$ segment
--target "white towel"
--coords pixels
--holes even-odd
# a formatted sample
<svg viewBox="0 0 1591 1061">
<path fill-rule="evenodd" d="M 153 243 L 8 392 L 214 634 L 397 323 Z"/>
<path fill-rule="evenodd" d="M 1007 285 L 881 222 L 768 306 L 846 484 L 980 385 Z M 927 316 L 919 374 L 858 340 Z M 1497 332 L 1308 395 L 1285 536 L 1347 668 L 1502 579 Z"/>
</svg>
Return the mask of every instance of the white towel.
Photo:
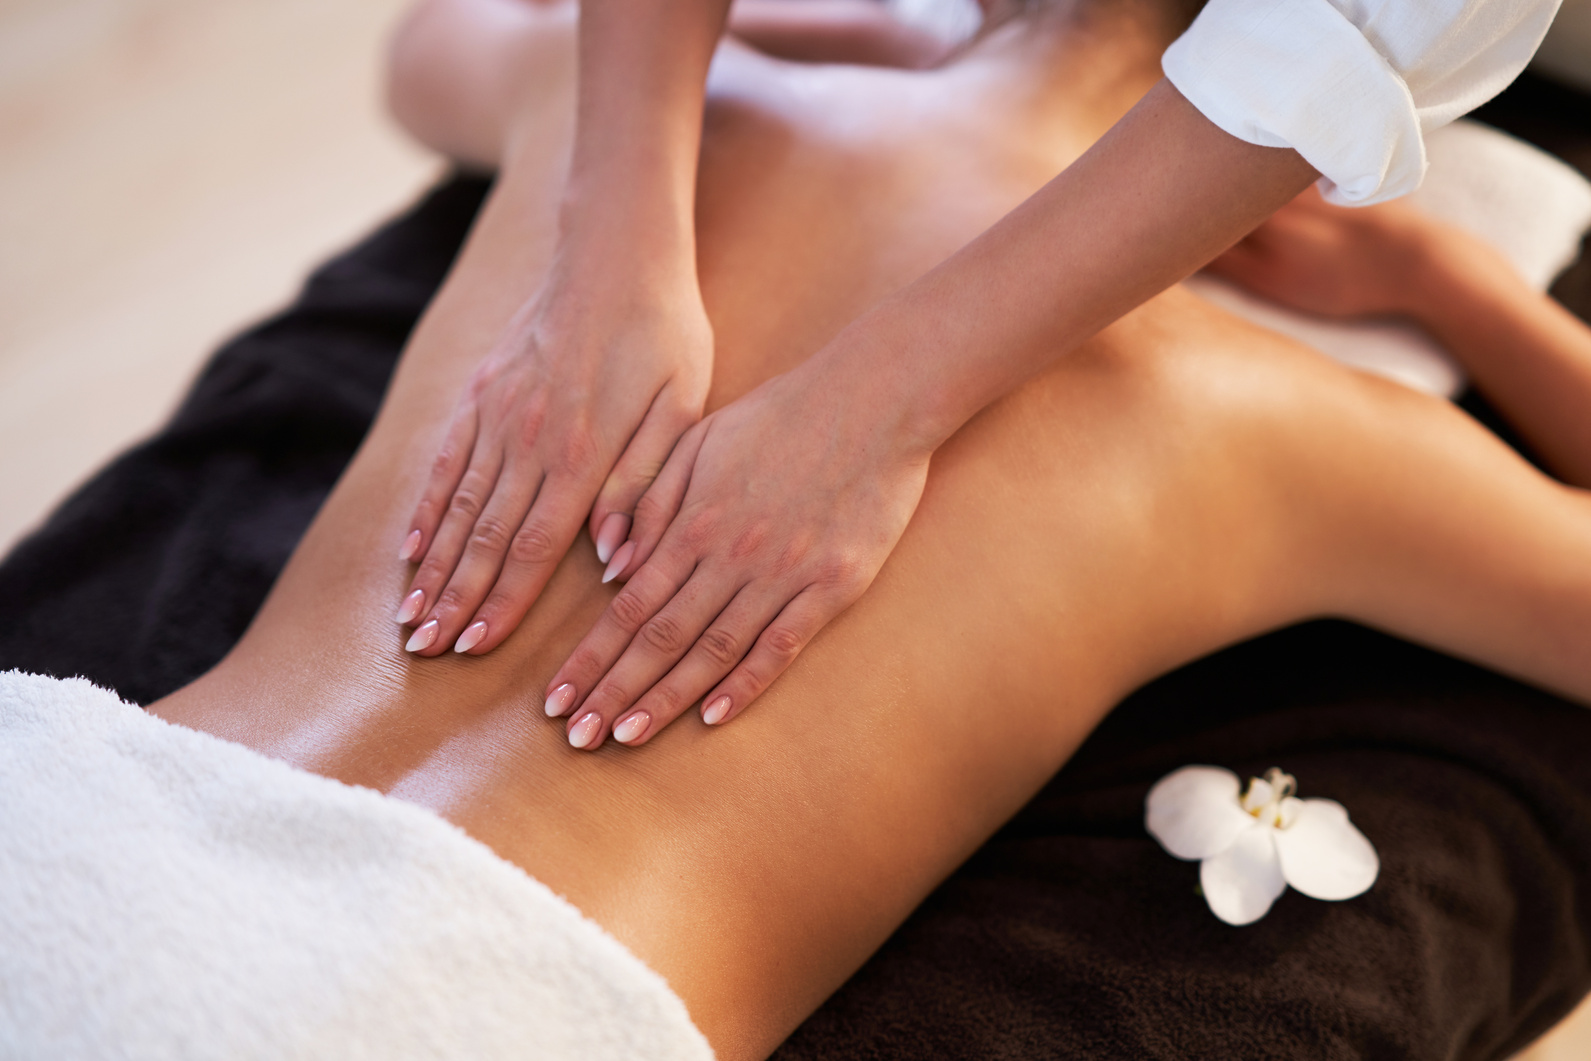
<svg viewBox="0 0 1591 1061">
<path fill-rule="evenodd" d="M 1568 165 L 1530 145 L 1475 121 L 1457 121 L 1430 134 L 1425 142 L 1430 164 L 1424 183 L 1410 201 L 1435 216 L 1467 230 L 1497 246 L 1531 285 L 1543 292 L 1578 253 L 1581 240 L 1591 222 L 1591 183 Z M 1351 367 L 1379 374 L 1418 390 L 1448 398 L 1456 397 L 1467 382 L 1460 366 L 1438 345 L 1414 324 L 1392 320 L 1342 322 L 1302 314 L 1261 299 L 1219 279 L 1201 273 L 1187 282 L 1190 289 L 1224 309 L 1304 343 Z"/>
<path fill-rule="evenodd" d="M 713 1054 L 664 980 L 570 904 L 451 825 L 419 807 L 310 774 L 228 742 L 164 722 L 81 679 L 63 681 L 13 672 L 0 675 L 0 1058 L 530 1058 L 698 1061 Z"/>
</svg>

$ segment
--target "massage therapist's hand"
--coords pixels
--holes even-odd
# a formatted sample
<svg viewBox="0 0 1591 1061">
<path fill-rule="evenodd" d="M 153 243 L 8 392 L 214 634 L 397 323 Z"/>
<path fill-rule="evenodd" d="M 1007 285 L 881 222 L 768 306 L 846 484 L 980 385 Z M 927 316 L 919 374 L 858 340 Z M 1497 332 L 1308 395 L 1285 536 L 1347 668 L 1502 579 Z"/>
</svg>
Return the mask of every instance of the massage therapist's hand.
<svg viewBox="0 0 1591 1061">
<path fill-rule="evenodd" d="M 604 579 L 627 576 L 629 581 L 547 686 L 547 714 L 569 716 L 568 738 L 575 747 L 595 749 L 610 730 L 622 744 L 641 744 L 700 699 L 704 721 L 715 725 L 734 717 L 769 686 L 823 626 L 862 595 L 895 546 L 922 496 L 930 451 L 907 444 L 881 424 L 878 408 L 822 378 L 808 363 L 711 414 L 686 434 L 637 509 L 631 537 L 614 556 Z"/>
<path fill-rule="evenodd" d="M 682 434 L 700 419 L 711 377 L 712 335 L 690 259 L 677 268 L 631 269 L 605 255 L 589 270 L 568 262 L 579 254 L 563 254 L 539 293 L 517 316 L 466 387 L 417 507 L 400 558 L 420 563 L 396 618 L 416 627 L 406 647 L 422 655 L 437 655 L 449 648 L 480 655 L 494 648 L 517 626 L 586 521 L 604 563 L 629 531 L 630 514 Z"/>
</svg>

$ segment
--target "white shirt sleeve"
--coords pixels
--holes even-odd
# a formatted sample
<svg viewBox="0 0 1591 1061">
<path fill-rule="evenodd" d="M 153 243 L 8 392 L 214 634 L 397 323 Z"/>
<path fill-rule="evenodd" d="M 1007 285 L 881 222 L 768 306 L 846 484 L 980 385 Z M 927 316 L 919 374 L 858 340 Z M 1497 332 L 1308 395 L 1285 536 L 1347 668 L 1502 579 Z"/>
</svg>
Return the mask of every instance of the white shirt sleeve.
<svg viewBox="0 0 1591 1061">
<path fill-rule="evenodd" d="M 1333 202 L 1362 206 L 1405 194 L 1418 186 L 1426 168 L 1423 135 L 1461 116 L 1497 94 L 1521 72 L 1541 42 L 1557 10 L 1559 0 L 1211 0 L 1188 29 L 1165 53 L 1162 66 L 1169 81 L 1213 123 L 1236 137 L 1261 146 L 1292 147 L 1322 173 L 1321 190 Z"/>
</svg>

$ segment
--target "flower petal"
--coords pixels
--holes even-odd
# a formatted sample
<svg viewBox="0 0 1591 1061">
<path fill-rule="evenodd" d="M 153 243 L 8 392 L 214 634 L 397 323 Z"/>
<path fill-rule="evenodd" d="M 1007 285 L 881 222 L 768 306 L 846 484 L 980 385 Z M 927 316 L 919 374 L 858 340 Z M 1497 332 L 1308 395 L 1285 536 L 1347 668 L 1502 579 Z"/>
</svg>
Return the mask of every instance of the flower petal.
<svg viewBox="0 0 1591 1061">
<path fill-rule="evenodd" d="M 1211 766 L 1188 766 L 1163 777 L 1151 790 L 1146 801 L 1145 827 L 1170 854 L 1185 860 L 1204 859 L 1226 850 L 1241 832 L 1255 824 L 1254 818 L 1243 811 L 1239 804 L 1239 779 L 1231 771 Z"/>
<path fill-rule="evenodd" d="M 1201 866 L 1201 884 L 1210 909 L 1222 920 L 1233 925 L 1246 925 L 1263 917 L 1286 887 L 1274 841 L 1276 830 L 1250 820 L 1250 828 L 1238 836 L 1230 848 L 1215 856 L 1204 860 Z"/>
<path fill-rule="evenodd" d="M 1320 799 L 1302 800 L 1296 816 L 1289 826 L 1276 832 L 1275 842 L 1283 874 L 1288 884 L 1304 894 L 1320 900 L 1342 900 L 1355 897 L 1369 889 L 1379 874 L 1379 859 L 1373 845 L 1349 820 L 1348 812 L 1336 801 Z"/>
</svg>

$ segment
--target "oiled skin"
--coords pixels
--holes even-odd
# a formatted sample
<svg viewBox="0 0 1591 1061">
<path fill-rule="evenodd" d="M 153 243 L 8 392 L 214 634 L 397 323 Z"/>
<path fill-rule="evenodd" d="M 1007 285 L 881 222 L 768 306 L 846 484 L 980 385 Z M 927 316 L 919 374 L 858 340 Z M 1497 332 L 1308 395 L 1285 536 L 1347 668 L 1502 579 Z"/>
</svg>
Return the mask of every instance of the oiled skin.
<svg viewBox="0 0 1591 1061">
<path fill-rule="evenodd" d="M 582 536 L 521 628 L 485 658 L 412 658 L 392 617 L 407 577 L 395 555 L 443 428 L 467 375 L 545 269 L 568 130 L 568 8 L 516 13 L 494 37 L 526 73 L 478 133 L 506 144 L 503 174 L 455 269 L 412 340 L 377 423 L 240 645 L 216 669 L 151 710 L 321 773 L 429 806 L 572 900 L 668 979 L 723 1059 L 764 1057 L 871 953 L 916 904 L 1045 782 L 1120 697 L 1149 678 L 1222 646 L 1311 615 L 1347 615 L 1591 700 L 1583 631 L 1591 628 L 1591 515 L 1584 496 L 1543 478 L 1451 407 L 1349 372 L 1173 291 L 1149 304 L 971 422 L 936 455 L 921 508 L 877 581 L 744 716 L 717 730 L 688 714 L 642 748 L 575 752 L 540 708 L 545 682 L 612 597 L 589 541 Z M 932 73 L 791 67 L 728 47 L 713 74 L 699 201 L 700 271 L 718 345 L 712 408 L 800 360 L 878 297 L 914 278 L 1011 207 L 1106 128 L 1154 73 L 1128 40 L 1113 68 L 1099 34 L 1059 28 Z M 998 93 L 1028 71 L 1026 96 Z"/>
</svg>

